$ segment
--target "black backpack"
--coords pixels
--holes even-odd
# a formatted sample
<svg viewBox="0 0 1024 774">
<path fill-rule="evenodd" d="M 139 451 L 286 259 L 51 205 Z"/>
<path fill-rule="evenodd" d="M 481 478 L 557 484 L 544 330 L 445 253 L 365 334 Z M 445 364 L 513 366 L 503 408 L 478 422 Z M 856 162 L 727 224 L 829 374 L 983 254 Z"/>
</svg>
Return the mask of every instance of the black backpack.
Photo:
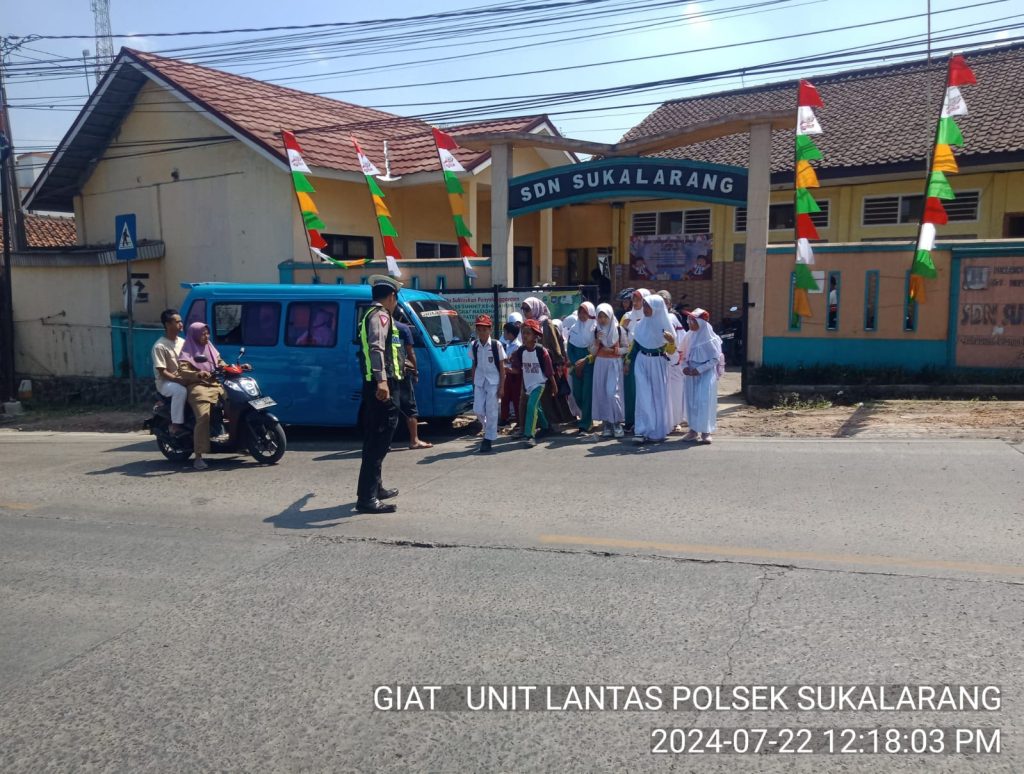
<svg viewBox="0 0 1024 774">
<path fill-rule="evenodd" d="M 490 339 L 492 354 L 496 368 L 497 368 L 500 361 L 498 353 L 498 341 L 492 337 Z M 478 364 L 477 353 L 480 343 L 478 339 L 473 342 L 472 353 L 473 366 L 476 368 Z"/>
</svg>

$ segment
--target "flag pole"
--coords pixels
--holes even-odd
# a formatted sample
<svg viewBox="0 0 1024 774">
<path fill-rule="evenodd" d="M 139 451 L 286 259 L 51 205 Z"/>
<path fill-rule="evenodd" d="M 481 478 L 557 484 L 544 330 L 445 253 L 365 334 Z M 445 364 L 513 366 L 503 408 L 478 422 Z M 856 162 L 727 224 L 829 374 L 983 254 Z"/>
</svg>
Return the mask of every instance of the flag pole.
<svg viewBox="0 0 1024 774">
<path fill-rule="evenodd" d="M 446 169 L 439 136 L 444 136 L 447 141 L 452 139 L 438 129 L 432 128 L 432 136 L 435 146 L 435 150 L 438 156 L 442 175 L 452 214 L 452 221 L 460 256 L 463 263 L 464 276 L 472 280 L 478 277 L 470 262 L 469 257 L 478 257 L 468 241 L 467 237 L 459 233 L 458 222 L 459 217 L 452 205 L 451 196 L 456 195 L 462 197 L 463 193 L 454 194 L 449 188 L 449 182 L 448 175 L 451 174 L 461 192 L 461 185 L 455 177 L 455 171 Z M 468 227 L 463 220 L 463 225 L 467 233 L 469 233 Z M 458 169 L 462 169 L 461 165 L 455 160 Z M 451 150 L 446 149 L 447 153 L 451 154 Z"/>
<path fill-rule="evenodd" d="M 917 233 L 912 247 L 913 255 L 911 270 L 911 278 L 913 274 L 913 268 L 916 261 L 918 245 L 922 235 L 924 224 L 931 178 L 931 172 L 940 135 L 942 114 L 945 103 L 946 88 L 942 89 L 943 101 L 939 108 L 939 115 L 936 121 L 932 144 L 925 157 L 926 163 L 924 187 Z M 916 324 L 917 301 L 916 296 L 913 292 L 913 278 L 908 281 L 907 296 L 908 307 L 914 316 Z M 946 73 L 946 86 L 948 87 L 950 76 L 953 53 L 951 53 L 947 62 Z"/>
<path fill-rule="evenodd" d="M 371 203 L 374 209 L 374 218 L 378 225 L 378 232 L 380 236 L 387 270 L 389 275 L 397 277 L 402 276 L 398 261 L 401 256 L 394 237 L 385 234 L 381 217 L 385 218 L 397 235 L 389 216 L 380 215 L 377 210 L 378 198 L 382 207 L 389 212 L 384 201 L 385 196 L 382 189 L 376 182 L 375 175 L 379 175 L 379 171 L 364 154 L 356 138 L 353 134 L 350 138 L 360 160 L 360 165 L 367 183 L 368 188 L 371 194 Z M 391 240 L 396 255 L 390 257 L 394 262 L 394 271 L 392 271 L 388 253 L 388 240 Z M 364 166 L 364 160 L 368 167 Z"/>
<path fill-rule="evenodd" d="M 793 143 L 793 187 L 794 239 L 793 246 L 795 260 L 799 260 L 798 206 L 798 180 L 799 158 L 800 102 L 800 79 L 797 83 L 795 103 L 797 122 Z M 791 310 L 790 327 L 793 328 L 801 317 L 796 309 L 795 296 L 799 288 L 795 287 L 796 277 L 794 273 L 792 294 L 794 298 L 793 308 Z M 770 222 L 770 204 L 769 206 L 769 220 Z M 771 224 L 768 222 L 769 230 Z"/>
<path fill-rule="evenodd" d="M 311 265 L 315 280 L 315 284 L 320 284 L 320 280 L 316 264 L 313 255 L 312 246 L 310 241 L 308 228 L 307 230 L 304 223 L 303 231 L 307 245 L 307 252 L 310 257 Z M 292 187 L 297 206 L 301 216 L 302 209 L 297 190 L 293 181 Z M 285 159 L 289 159 L 287 146 L 284 137 L 284 131 L 282 128 L 281 132 L 282 144 L 285 150 Z M 291 165 L 289 160 L 289 169 L 291 172 Z"/>
</svg>

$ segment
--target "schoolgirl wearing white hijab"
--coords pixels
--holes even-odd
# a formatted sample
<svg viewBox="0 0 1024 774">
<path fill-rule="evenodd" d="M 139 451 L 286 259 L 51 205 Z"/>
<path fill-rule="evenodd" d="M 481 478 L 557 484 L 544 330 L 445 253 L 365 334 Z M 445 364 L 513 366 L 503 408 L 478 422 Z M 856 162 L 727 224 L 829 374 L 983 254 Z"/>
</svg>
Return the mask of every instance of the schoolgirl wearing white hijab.
<svg viewBox="0 0 1024 774">
<path fill-rule="evenodd" d="M 668 396 L 668 357 L 675 353 L 675 331 L 662 298 L 652 294 L 644 299 L 644 317 L 636 327 L 634 339 L 625 367 L 635 371 L 636 389 L 636 408 L 634 432 L 634 442 L 641 443 L 648 441 L 663 441 L 671 431 L 672 427 L 669 421 Z"/>
<path fill-rule="evenodd" d="M 579 410 L 579 419 L 578 426 L 581 433 L 589 433 L 592 425 L 593 363 L 590 357 L 590 348 L 594 341 L 597 312 L 591 301 L 583 301 L 578 308 L 576 322 L 568 333 L 567 342 L 567 352 L 571 368 L 571 389 Z"/>
<path fill-rule="evenodd" d="M 683 440 L 697 440 L 700 433 L 700 443 L 710 444 L 717 425 L 717 384 L 722 353 L 721 340 L 714 331 L 709 321 L 709 312 L 699 308 L 689 314 L 690 333 L 687 339 L 687 352 L 684 371 L 686 378 L 685 386 L 687 419 L 690 430 Z"/>
<path fill-rule="evenodd" d="M 624 403 L 623 354 L 628 348 L 625 331 L 621 328 L 611 305 L 604 302 L 597 307 L 597 317 L 591 349 L 591 357 L 593 362 L 592 420 L 603 422 L 601 437 L 607 438 L 613 435 L 618 439 L 624 436 L 623 424 L 625 417 Z"/>
<path fill-rule="evenodd" d="M 639 288 L 632 293 L 632 309 L 628 311 L 621 317 L 620 324 L 627 336 L 627 348 L 632 345 L 637 328 L 644 315 L 643 300 L 652 294 L 647 288 Z M 624 380 L 626 425 L 632 427 L 635 422 L 635 407 L 636 401 L 635 378 L 635 371 L 626 368 Z"/>
<path fill-rule="evenodd" d="M 669 357 L 668 380 L 668 398 L 669 420 L 672 431 L 681 430 L 681 425 L 686 421 L 685 417 L 684 384 L 686 378 L 683 373 L 685 352 L 684 350 L 687 327 L 674 312 L 669 312 L 668 317 L 672 324 L 675 336 L 676 352 Z M 672 296 L 665 289 L 657 292 L 664 300 L 667 308 L 672 309 Z"/>
</svg>

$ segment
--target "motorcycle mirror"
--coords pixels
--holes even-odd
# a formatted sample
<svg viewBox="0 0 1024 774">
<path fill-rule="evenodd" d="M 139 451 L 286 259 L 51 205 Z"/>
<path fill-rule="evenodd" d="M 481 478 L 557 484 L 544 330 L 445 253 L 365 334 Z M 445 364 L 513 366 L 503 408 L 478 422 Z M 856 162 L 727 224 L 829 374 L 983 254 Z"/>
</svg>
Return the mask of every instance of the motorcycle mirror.
<svg viewBox="0 0 1024 774">
<path fill-rule="evenodd" d="M 241 361 L 241 358 L 244 356 L 246 348 L 242 346 L 239 351 L 237 359 L 236 358 L 236 363 Z"/>
<path fill-rule="evenodd" d="M 203 363 L 207 362 L 207 355 L 198 354 L 194 356 L 194 360 L 199 363 Z"/>
</svg>

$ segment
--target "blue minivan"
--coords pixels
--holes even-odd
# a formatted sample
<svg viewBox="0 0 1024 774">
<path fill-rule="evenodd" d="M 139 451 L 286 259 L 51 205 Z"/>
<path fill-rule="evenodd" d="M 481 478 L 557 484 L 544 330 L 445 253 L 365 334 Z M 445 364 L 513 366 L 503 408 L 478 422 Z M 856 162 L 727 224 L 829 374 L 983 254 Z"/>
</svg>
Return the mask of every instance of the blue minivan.
<svg viewBox="0 0 1024 774">
<path fill-rule="evenodd" d="M 282 422 L 290 425 L 356 426 L 363 378 L 359 359 L 358 323 L 372 302 L 369 285 L 295 285 L 200 283 L 185 286 L 190 290 L 183 306 L 186 332 L 189 324 L 200 320 L 209 326 L 212 341 L 226 361 L 233 362 L 244 345 L 246 362 L 251 362 L 263 391 L 278 401 L 274 412 Z M 419 374 L 416 392 L 419 415 L 424 418 L 454 418 L 472 407 L 471 361 L 468 349 L 474 329 L 439 295 L 412 289 L 401 289 L 396 319 L 411 324 Z"/>
</svg>

